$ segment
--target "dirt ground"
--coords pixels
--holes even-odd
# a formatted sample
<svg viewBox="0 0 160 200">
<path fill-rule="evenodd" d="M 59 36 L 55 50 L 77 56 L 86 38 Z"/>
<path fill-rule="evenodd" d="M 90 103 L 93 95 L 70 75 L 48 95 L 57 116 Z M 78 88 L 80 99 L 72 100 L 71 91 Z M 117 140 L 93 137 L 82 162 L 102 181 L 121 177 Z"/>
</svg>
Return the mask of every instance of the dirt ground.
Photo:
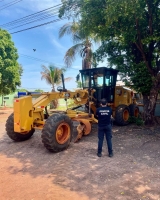
<svg viewBox="0 0 160 200">
<path fill-rule="evenodd" d="M 123 127 L 113 126 L 113 137 L 114 157 L 110 159 L 107 155 L 106 142 L 104 144 L 102 157 L 98 158 L 96 154 L 97 150 L 97 126 L 93 125 L 92 132 L 89 136 L 84 136 L 79 143 L 71 143 L 68 149 L 62 152 L 54 154 L 45 149 L 41 141 L 41 131 L 36 131 L 32 138 L 23 142 L 14 142 L 6 135 L 5 128 L 5 122 L 7 117 L 13 111 L 9 110 L 0 110 L 0 200 L 141 200 L 145 199 L 156 200 L 160 200 L 160 127 L 150 128 L 142 128 L 132 125 Z"/>
</svg>

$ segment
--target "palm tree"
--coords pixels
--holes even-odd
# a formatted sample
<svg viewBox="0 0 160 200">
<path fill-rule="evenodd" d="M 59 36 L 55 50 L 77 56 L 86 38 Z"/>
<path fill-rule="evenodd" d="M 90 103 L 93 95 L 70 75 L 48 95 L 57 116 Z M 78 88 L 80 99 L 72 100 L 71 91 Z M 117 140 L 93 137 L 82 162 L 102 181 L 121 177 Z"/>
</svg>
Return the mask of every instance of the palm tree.
<svg viewBox="0 0 160 200">
<path fill-rule="evenodd" d="M 82 69 L 91 68 L 91 63 L 93 63 L 92 49 L 91 48 L 92 44 L 92 40 L 94 40 L 94 42 L 98 42 L 99 41 L 98 38 L 94 37 L 87 37 L 83 30 L 77 22 L 69 22 L 60 28 L 59 35 L 60 38 L 67 34 L 70 34 L 72 37 L 73 43 L 76 43 L 72 47 L 68 49 L 64 57 L 64 61 L 67 67 L 70 67 L 75 59 L 76 55 L 78 54 L 83 58 L 82 63 Z"/>
<path fill-rule="evenodd" d="M 51 85 L 52 89 L 52 92 L 55 92 L 55 87 L 61 84 L 62 82 L 61 78 L 61 74 L 63 74 L 66 70 L 65 68 L 61 68 L 61 69 L 58 68 L 53 65 L 49 65 L 49 67 L 47 67 L 43 65 L 42 68 L 43 71 L 41 73 L 42 77 L 41 75 L 41 80 L 45 80 L 47 83 L 47 84 Z M 69 77 L 64 79 L 66 80 L 64 81 L 69 81 L 73 78 Z"/>
<path fill-rule="evenodd" d="M 42 77 L 41 75 L 41 80 L 45 80 L 47 83 L 47 84 L 51 85 L 52 89 L 52 92 L 55 92 L 55 87 L 61 84 L 62 80 L 61 79 L 61 74 L 65 72 L 66 70 L 65 68 L 61 68 L 61 69 L 58 68 L 53 65 L 49 65 L 49 67 L 47 67 L 43 65 L 42 68 L 43 71 L 41 73 Z M 57 108 L 58 102 L 58 100 L 54 100 L 53 102 L 52 100 L 52 104 L 54 108 Z M 64 79 L 66 80 L 64 81 L 69 81 L 73 78 L 69 77 Z"/>
</svg>

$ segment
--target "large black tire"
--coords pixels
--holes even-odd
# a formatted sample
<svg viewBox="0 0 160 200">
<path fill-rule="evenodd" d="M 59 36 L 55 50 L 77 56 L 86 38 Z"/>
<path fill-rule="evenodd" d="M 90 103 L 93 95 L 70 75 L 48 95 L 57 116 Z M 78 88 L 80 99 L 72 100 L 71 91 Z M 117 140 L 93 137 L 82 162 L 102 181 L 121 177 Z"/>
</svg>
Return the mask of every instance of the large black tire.
<svg viewBox="0 0 160 200">
<path fill-rule="evenodd" d="M 128 106 L 121 104 L 123 105 L 119 105 L 116 109 L 115 116 L 115 120 L 118 125 L 123 126 L 128 125 L 129 123 L 129 121 L 130 111 Z"/>
<path fill-rule="evenodd" d="M 14 114 L 12 113 L 8 118 L 6 122 L 6 130 L 7 134 L 12 140 L 17 141 L 23 141 L 27 140 L 32 136 L 35 131 L 35 129 L 33 129 L 27 133 L 26 134 L 22 134 L 15 132 L 14 131 Z"/>
<path fill-rule="evenodd" d="M 130 112 L 130 116 L 138 117 L 139 115 L 139 107 L 135 104 L 130 104 L 129 107 Z"/>
<path fill-rule="evenodd" d="M 59 152 L 65 150 L 69 145 L 72 139 L 73 133 L 73 123 L 71 119 L 66 115 L 64 114 L 63 114 L 58 113 L 54 114 L 47 119 L 43 129 L 42 132 L 42 141 L 44 145 L 49 151 L 54 152 Z"/>
</svg>

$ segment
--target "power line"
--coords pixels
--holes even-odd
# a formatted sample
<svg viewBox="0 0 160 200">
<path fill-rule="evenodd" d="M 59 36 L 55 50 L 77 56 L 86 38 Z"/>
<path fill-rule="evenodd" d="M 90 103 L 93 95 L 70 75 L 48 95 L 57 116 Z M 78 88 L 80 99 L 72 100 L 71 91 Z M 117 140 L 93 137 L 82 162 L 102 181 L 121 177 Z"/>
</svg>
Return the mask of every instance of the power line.
<svg viewBox="0 0 160 200">
<path fill-rule="evenodd" d="M 13 34 L 25 31 L 36 28 L 42 26 L 47 25 L 51 23 L 52 23 L 66 19 L 68 17 L 63 17 L 65 18 L 58 19 L 48 22 L 41 24 L 31 27 L 24 29 L 11 33 L 9 34 Z"/>
<path fill-rule="evenodd" d="M 28 59 L 35 60 L 36 61 L 43 62 L 51 64 L 53 62 L 51 62 L 44 60 L 34 57 L 27 55 L 19 53 L 19 55 L 20 55 Z M 61 67 L 66 68 L 65 66 L 57 63 L 53 63 L 53 64 Z M 69 67 L 68 69 L 70 69 L 79 70 L 79 69 Z"/>
<path fill-rule="evenodd" d="M 41 21 L 49 18 L 58 16 L 58 11 L 62 4 L 57 4 L 59 5 L 53 6 L 51 7 L 38 12 L 32 14 L 21 18 L 7 23 L 5 24 L 0 25 L 0 26 L 6 28 L 10 28 L 7 30 L 10 30 L 32 23 L 39 21 Z M 20 30 L 16 31 L 10 34 L 13 34 L 24 31 L 39 27 L 45 25 L 59 21 L 60 21 L 66 18 L 65 16 L 64 18 L 58 19 L 41 24 L 35 26 Z M 26 22 L 28 23 L 23 23 Z"/>
<path fill-rule="evenodd" d="M 53 17 L 58 15 L 58 12 L 62 4 L 58 4 L 58 5 L 51 7 L 35 13 L 29 15 L 13 21 L 9 22 L 5 24 L 0 25 L 0 27 L 9 28 L 9 30 L 11 30 L 17 28 L 21 26 L 28 25 L 26 24 L 32 23 L 34 22 L 43 20 L 48 18 Z M 44 24 L 40 24 L 42 25 L 35 26 L 27 29 L 21 30 L 10 34 L 12 34 L 20 32 L 31 29 L 37 27 L 44 25 L 46 24 Z M 50 22 L 45 23 L 47 24 L 52 23 L 54 22 L 52 21 Z M 17 1 L 17 0 L 11 2 L 9 4 L 15 2 L 16 3 L 15 1 Z M 18 1 L 19 2 L 23 0 L 18 0 Z M 24 22 L 26 22 L 27 20 L 27 23 L 24 24 Z M 54 12 L 53 14 L 53 10 L 54 8 Z M 9 5 L 7 4 L 5 4 L 5 5 Z M 29 20 L 31 22 L 28 22 Z M 12 27 L 15 26 L 17 27 Z M 41 18 L 38 18 L 39 17 Z M 10 28 L 11 27 L 13 28 Z"/>
<path fill-rule="evenodd" d="M 53 6 L 51 7 L 35 13 L 29 15 L 13 21 L 9 22 L 5 24 L 0 25 L 0 27 L 9 28 L 8 30 L 10 30 L 23 26 L 39 21 L 41 21 L 49 18 L 58 16 L 58 12 L 62 4 L 57 4 L 59 5 Z M 64 17 L 60 19 L 57 19 L 41 24 L 30 27 L 20 30 L 10 33 L 12 34 L 18 33 L 24 31 L 25 31 L 42 26 L 59 21 L 66 19 L 68 17 Z M 26 22 L 28 23 L 23 23 Z"/>
<path fill-rule="evenodd" d="M 51 63 L 51 62 L 37 58 L 33 57 L 23 54 L 19 53 L 19 55 L 26 57 L 26 58 L 38 61 L 47 63 Z"/>
<path fill-rule="evenodd" d="M 5 6 L 10 5 L 8 4 L 14 3 L 19 0 L 15 0 L 6 4 L 2 5 L 2 7 Z"/>
<path fill-rule="evenodd" d="M 9 3 L 2 6 L 2 9 L 0 9 L 1 10 L 5 9 L 13 5 L 18 3 L 19 2 L 24 1 L 22 0 L 17 0 L 19 1 L 16 0 L 14 1 L 13 1 Z"/>
<path fill-rule="evenodd" d="M 54 17 L 58 15 L 58 11 L 52 11 L 52 13 L 50 13 L 38 16 L 33 18 L 27 19 L 23 21 L 12 24 L 6 26 L 2 26 L 5 28 L 10 29 L 8 30 L 14 29 L 18 27 L 23 26 L 28 24 L 33 23 L 37 21 L 41 21 L 49 18 Z M 26 22 L 28 23 L 25 23 Z"/>
<path fill-rule="evenodd" d="M 44 17 L 43 17 L 39 19 L 26 23 L 12 28 L 9 28 L 8 31 L 11 30 L 12 30 L 19 27 L 24 26 L 28 24 L 33 23 L 39 21 L 41 21 L 52 17 L 59 16 L 57 15 L 50 15 L 52 16 Z M 59 13 L 54 13 L 57 14 Z"/>
<path fill-rule="evenodd" d="M 21 23 L 25 23 L 24 22 L 33 20 L 37 18 L 45 15 L 50 14 L 50 15 L 59 10 L 59 9 L 62 4 L 58 4 L 58 5 L 51 7 L 35 13 L 31 14 L 16 20 L 14 20 L 5 24 L 0 25 L 1 27 L 5 27 L 6 28 L 12 26 L 17 25 Z"/>
<path fill-rule="evenodd" d="M 22 20 L 35 15 L 41 13 L 45 11 L 49 11 L 48 10 L 59 6 L 63 4 L 59 4 L 54 6 L 53 6 L 43 10 L 37 12 L 26 16 L 16 20 L 14 20 L 5 24 L 1 25 L 0 26 L 3 26 L 14 23 L 15 22 Z"/>
</svg>

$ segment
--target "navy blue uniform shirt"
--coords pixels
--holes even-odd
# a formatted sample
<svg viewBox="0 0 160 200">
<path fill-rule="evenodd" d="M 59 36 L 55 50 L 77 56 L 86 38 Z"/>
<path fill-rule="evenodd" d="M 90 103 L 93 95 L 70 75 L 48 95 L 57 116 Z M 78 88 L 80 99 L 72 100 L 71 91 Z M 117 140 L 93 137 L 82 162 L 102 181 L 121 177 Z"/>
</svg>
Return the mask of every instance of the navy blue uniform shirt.
<svg viewBox="0 0 160 200">
<path fill-rule="evenodd" d="M 96 110 L 96 114 L 98 117 L 98 125 L 99 127 L 103 127 L 108 125 L 111 124 L 111 120 L 112 110 L 110 107 L 106 106 L 107 107 L 101 107 Z"/>
</svg>

